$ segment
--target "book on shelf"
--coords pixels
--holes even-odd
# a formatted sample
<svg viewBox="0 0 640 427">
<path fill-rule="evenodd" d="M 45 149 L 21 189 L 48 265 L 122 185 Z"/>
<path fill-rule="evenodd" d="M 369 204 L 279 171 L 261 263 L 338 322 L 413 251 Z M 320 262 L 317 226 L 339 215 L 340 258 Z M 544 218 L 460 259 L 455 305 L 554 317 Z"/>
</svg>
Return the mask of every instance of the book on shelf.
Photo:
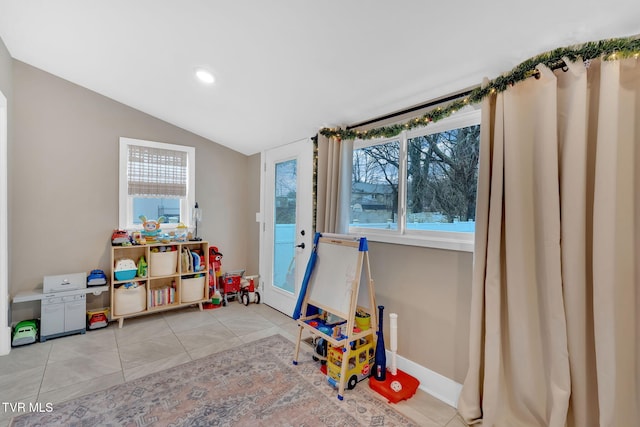
<svg viewBox="0 0 640 427">
<path fill-rule="evenodd" d="M 152 288 L 148 293 L 148 307 L 151 308 L 165 305 L 174 304 L 176 301 L 176 286 L 174 280 L 170 286 L 165 286 L 157 288 Z"/>
</svg>

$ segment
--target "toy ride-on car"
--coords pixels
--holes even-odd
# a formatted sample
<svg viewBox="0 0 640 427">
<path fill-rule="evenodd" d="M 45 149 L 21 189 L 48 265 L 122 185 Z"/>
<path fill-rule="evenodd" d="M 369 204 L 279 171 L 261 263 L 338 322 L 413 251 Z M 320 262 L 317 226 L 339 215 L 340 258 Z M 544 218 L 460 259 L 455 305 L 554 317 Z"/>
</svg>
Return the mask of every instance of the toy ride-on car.
<svg viewBox="0 0 640 427">
<path fill-rule="evenodd" d="M 13 334 L 12 342 L 12 346 L 19 346 L 33 343 L 36 341 L 37 333 L 37 324 L 36 320 L 24 320 L 26 321 L 21 321 L 15 326 Z"/>
<path fill-rule="evenodd" d="M 258 304 L 260 303 L 260 294 L 255 283 L 258 276 L 248 276 L 241 280 L 240 300 L 246 307 L 251 302 Z"/>
</svg>

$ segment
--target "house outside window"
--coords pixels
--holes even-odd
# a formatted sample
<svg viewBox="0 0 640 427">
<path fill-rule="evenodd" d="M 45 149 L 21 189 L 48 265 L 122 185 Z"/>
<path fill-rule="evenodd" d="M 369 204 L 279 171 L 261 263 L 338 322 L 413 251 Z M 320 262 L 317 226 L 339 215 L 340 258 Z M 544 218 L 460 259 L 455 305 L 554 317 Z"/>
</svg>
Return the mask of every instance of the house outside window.
<svg viewBox="0 0 640 427">
<path fill-rule="evenodd" d="M 195 204 L 195 148 L 191 147 L 122 137 L 120 141 L 120 186 L 119 229 L 138 230 L 142 228 L 141 216 L 151 219 L 165 218 L 162 230 L 171 230 L 181 223 L 191 227 L 191 210 Z"/>
<path fill-rule="evenodd" d="M 350 210 L 350 233 L 366 235 L 370 240 L 469 251 L 473 250 L 480 133 L 480 110 L 471 110 L 457 114 L 422 128 L 404 132 L 394 138 L 371 140 L 354 140 Z"/>
</svg>

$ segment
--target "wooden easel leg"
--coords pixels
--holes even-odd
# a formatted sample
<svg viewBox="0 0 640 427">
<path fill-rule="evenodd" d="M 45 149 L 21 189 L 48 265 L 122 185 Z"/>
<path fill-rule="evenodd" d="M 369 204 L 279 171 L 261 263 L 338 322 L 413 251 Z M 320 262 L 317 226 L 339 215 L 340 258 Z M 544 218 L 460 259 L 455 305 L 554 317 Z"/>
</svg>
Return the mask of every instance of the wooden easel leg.
<svg viewBox="0 0 640 427">
<path fill-rule="evenodd" d="M 304 327 L 303 326 L 299 326 L 298 336 L 296 344 L 294 357 L 293 360 L 293 364 L 297 366 L 301 339 L 302 339 L 302 332 Z"/>
<path fill-rule="evenodd" d="M 349 361 L 350 356 L 351 352 L 351 348 L 350 343 L 347 343 L 344 348 L 344 352 L 342 356 L 342 361 L 340 379 L 339 383 L 338 396 L 337 396 L 339 400 L 343 400 L 344 396 L 345 383 L 347 380 L 346 376 L 348 371 Z"/>
</svg>

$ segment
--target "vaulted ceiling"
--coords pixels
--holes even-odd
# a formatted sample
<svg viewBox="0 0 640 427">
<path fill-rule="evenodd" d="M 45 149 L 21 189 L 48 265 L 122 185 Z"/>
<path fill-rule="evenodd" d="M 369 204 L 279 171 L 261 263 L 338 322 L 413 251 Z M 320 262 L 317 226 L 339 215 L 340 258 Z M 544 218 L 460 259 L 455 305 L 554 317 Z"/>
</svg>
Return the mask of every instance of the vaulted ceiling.
<svg viewBox="0 0 640 427">
<path fill-rule="evenodd" d="M 479 84 L 484 77 L 495 78 L 526 59 L 552 49 L 588 41 L 640 34 L 640 0 L 591 0 L 516 2 L 505 0 L 474 1 L 374 0 L 225 0 L 95 0 L 0 0 L 0 35 L 12 57 L 247 155 L 314 135 L 321 127 L 352 124 L 396 111 Z M 216 81 L 205 86 L 193 77 L 198 67 L 212 71 Z"/>
</svg>

